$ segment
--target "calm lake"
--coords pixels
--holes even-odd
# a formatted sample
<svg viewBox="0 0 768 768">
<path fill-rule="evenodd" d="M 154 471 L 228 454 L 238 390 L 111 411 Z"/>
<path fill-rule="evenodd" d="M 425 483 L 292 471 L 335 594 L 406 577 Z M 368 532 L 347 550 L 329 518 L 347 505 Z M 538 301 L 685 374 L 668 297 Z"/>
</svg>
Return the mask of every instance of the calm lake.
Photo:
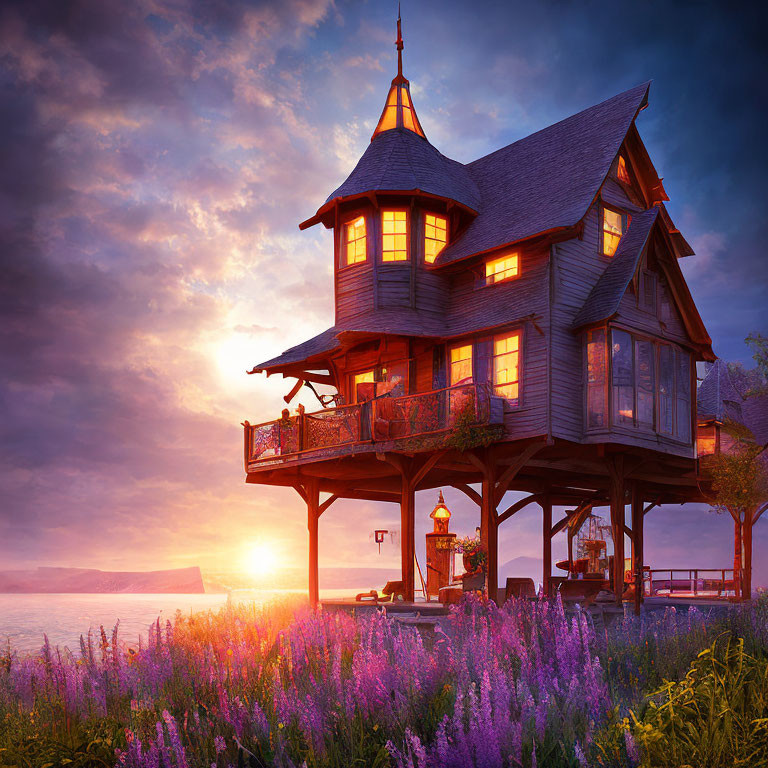
<svg viewBox="0 0 768 768">
<path fill-rule="evenodd" d="M 6 647 L 9 640 L 13 649 L 26 652 L 39 650 L 43 643 L 43 635 L 47 634 L 51 645 L 59 645 L 78 652 L 80 634 L 85 635 L 90 627 L 97 635 L 102 624 L 110 637 L 116 621 L 120 620 L 119 635 L 123 643 L 135 645 L 140 635 L 145 641 L 149 625 L 159 617 L 163 621 L 173 618 L 177 610 L 187 613 L 216 609 L 226 604 L 227 594 L 121 594 L 0 594 L 0 651 Z M 266 602 L 282 596 L 306 593 L 302 591 L 265 591 L 232 592 L 232 600 Z M 353 594 L 353 590 L 321 590 L 321 597 L 330 598 Z"/>
</svg>

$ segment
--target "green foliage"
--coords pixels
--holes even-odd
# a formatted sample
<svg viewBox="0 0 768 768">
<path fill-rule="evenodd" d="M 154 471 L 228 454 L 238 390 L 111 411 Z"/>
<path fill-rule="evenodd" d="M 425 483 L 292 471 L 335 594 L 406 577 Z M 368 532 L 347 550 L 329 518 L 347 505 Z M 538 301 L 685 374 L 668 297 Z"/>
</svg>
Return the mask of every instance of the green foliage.
<svg viewBox="0 0 768 768">
<path fill-rule="evenodd" d="M 667 682 L 652 694 L 649 704 L 640 717 L 633 714 L 632 733 L 643 754 L 642 767 L 664 766 L 668 768 L 699 766 L 714 768 L 737 766 L 757 768 L 768 764 L 768 661 L 746 654 L 743 639 L 720 638 L 698 656 L 681 682 Z M 631 729 L 625 720 L 624 727 Z"/>
<path fill-rule="evenodd" d="M 756 508 L 768 495 L 768 473 L 764 462 L 760 459 L 764 449 L 756 443 L 752 434 L 745 426 L 735 421 L 726 419 L 721 429 L 732 438 L 732 443 L 727 449 L 719 452 L 708 461 L 708 467 L 712 477 L 712 485 L 715 497 L 715 506 L 719 511 L 730 510 L 743 517 L 745 511 Z"/>
<path fill-rule="evenodd" d="M 454 421 L 453 428 L 444 441 L 444 447 L 453 449 L 463 452 L 475 448 L 486 447 L 499 440 L 503 434 L 503 427 L 499 425 L 477 425 L 473 402 L 457 413 Z"/>
<path fill-rule="evenodd" d="M 761 375 L 764 383 L 768 380 L 768 338 L 758 333 L 752 333 L 746 337 L 745 341 L 751 348 L 753 352 L 753 358 L 757 364 L 757 369 Z"/>
</svg>

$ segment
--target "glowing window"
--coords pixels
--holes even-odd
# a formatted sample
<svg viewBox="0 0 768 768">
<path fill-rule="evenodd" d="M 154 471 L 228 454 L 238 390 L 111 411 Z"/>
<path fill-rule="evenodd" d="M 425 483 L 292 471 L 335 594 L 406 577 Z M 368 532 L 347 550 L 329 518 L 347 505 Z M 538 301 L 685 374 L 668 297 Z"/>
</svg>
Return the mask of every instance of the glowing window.
<svg viewBox="0 0 768 768">
<path fill-rule="evenodd" d="M 519 393 L 519 356 L 520 332 L 508 334 L 494 337 L 493 342 L 492 369 L 492 378 L 494 394 L 503 397 L 517 405 Z"/>
<path fill-rule="evenodd" d="M 384 110 L 378 125 L 375 131 L 374 135 L 387 130 L 397 127 L 397 88 L 393 86 L 390 90 Z"/>
<path fill-rule="evenodd" d="M 367 251 L 366 225 L 364 216 L 360 216 L 345 224 L 345 264 L 348 265 L 366 261 Z"/>
<path fill-rule="evenodd" d="M 459 346 L 450 349 L 450 386 L 472 383 L 473 379 L 472 361 L 473 357 L 472 352 L 472 344 Z"/>
<path fill-rule="evenodd" d="M 426 214 L 425 221 L 425 261 L 432 264 L 447 243 L 447 219 L 441 216 L 430 214 Z"/>
<path fill-rule="evenodd" d="M 619 156 L 617 171 L 617 178 L 622 182 L 630 185 L 631 181 L 624 156 Z"/>
<path fill-rule="evenodd" d="M 401 87 L 403 126 L 423 137 L 424 136 L 411 102 L 408 89 L 405 87 Z"/>
<path fill-rule="evenodd" d="M 355 374 L 352 377 L 352 393 L 354 398 L 354 402 L 359 402 L 368 399 L 360 389 L 360 385 L 373 384 L 375 380 L 374 371 L 370 370 Z"/>
<path fill-rule="evenodd" d="M 386 211 L 382 212 L 382 261 L 387 262 L 404 261 L 408 260 L 408 224 L 406 211 Z"/>
<path fill-rule="evenodd" d="M 624 218 L 621 213 L 607 208 L 603 208 L 602 228 L 603 244 L 603 254 L 611 257 L 615 253 L 624 230 Z"/>
<path fill-rule="evenodd" d="M 486 284 L 489 285 L 519 276 L 519 257 L 517 253 L 511 253 L 496 259 L 487 261 L 485 266 Z"/>
<path fill-rule="evenodd" d="M 717 440 L 716 428 L 714 424 L 699 424 L 697 431 L 697 454 L 699 457 L 713 454 L 716 452 Z"/>
<path fill-rule="evenodd" d="M 588 333 L 587 342 L 587 411 L 588 417 L 587 428 L 598 428 L 605 427 L 607 420 L 606 415 L 607 411 L 606 400 L 607 357 L 606 352 L 606 332 L 602 328 Z"/>
</svg>

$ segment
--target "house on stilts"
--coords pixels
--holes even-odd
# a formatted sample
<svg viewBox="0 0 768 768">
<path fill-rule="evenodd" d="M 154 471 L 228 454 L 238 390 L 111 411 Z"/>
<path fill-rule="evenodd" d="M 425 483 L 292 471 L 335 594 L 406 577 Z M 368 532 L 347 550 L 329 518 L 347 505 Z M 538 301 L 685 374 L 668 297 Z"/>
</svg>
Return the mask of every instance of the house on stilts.
<svg viewBox="0 0 768 768">
<path fill-rule="evenodd" d="M 299 228 L 320 224 L 333 231 L 334 326 L 252 369 L 295 380 L 288 402 L 304 384 L 332 387 L 318 412 L 299 411 L 265 424 L 245 424 L 244 456 L 248 483 L 294 487 L 308 507 L 310 599 L 318 602 L 318 526 L 322 513 L 339 497 L 399 503 L 404 598 L 414 600 L 414 492 L 448 485 L 463 491 L 479 508 L 481 539 L 487 554 L 487 593 L 495 599 L 498 587 L 498 527 L 529 503 L 542 509 L 544 588 L 551 586 L 551 538 L 560 532 L 575 533 L 594 507 L 609 506 L 614 545 L 612 584 L 642 578 L 644 513 L 653 505 L 705 501 L 696 450 L 696 362 L 715 360 L 710 340 L 677 261 L 694 253 L 664 207 L 668 196 L 635 126 L 639 113 L 648 105 L 649 82 L 635 87 L 465 165 L 442 155 L 429 141 L 421 125 L 402 66 L 403 43 L 398 20 L 397 71 L 370 143 L 350 175 Z M 507 490 L 528 494 L 510 506 L 502 504 Z M 552 506 L 567 506 L 567 516 L 553 524 Z M 632 568 L 625 565 L 625 536 L 631 544 Z"/>
</svg>

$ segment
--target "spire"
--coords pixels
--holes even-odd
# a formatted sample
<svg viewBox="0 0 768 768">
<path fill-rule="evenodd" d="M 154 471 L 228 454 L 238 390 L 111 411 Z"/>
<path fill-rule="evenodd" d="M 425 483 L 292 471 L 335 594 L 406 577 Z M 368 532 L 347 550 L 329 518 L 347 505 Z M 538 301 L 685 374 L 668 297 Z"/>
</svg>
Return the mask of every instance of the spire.
<svg viewBox="0 0 768 768">
<path fill-rule="evenodd" d="M 426 138 L 421 127 L 410 97 L 409 82 L 403 75 L 402 52 L 404 45 L 402 37 L 400 8 L 398 4 L 397 33 L 396 47 L 398 54 L 398 69 L 396 77 L 393 79 L 381 117 L 372 136 L 372 140 L 385 131 L 396 128 L 404 128 L 412 131 L 423 138 Z"/>
</svg>

